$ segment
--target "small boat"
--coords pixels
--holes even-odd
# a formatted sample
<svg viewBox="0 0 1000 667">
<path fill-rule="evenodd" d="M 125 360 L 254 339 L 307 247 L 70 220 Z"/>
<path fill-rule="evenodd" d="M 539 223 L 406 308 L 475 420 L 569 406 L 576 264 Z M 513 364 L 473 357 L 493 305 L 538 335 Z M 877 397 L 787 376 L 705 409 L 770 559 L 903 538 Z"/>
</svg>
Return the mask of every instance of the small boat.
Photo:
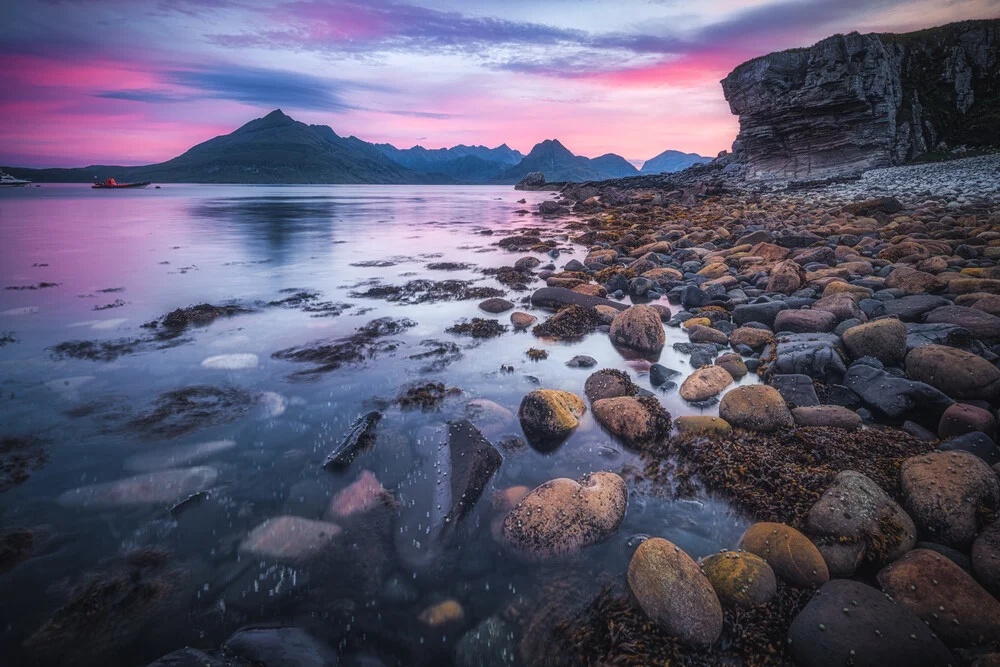
<svg viewBox="0 0 1000 667">
<path fill-rule="evenodd" d="M 21 187 L 30 185 L 32 181 L 16 178 L 6 173 L 0 172 L 0 187 Z"/>
<path fill-rule="evenodd" d="M 135 188 L 144 188 L 151 184 L 151 182 L 119 183 L 113 178 L 108 178 L 102 183 L 94 183 L 92 188 L 97 189 L 112 189 Z"/>
</svg>

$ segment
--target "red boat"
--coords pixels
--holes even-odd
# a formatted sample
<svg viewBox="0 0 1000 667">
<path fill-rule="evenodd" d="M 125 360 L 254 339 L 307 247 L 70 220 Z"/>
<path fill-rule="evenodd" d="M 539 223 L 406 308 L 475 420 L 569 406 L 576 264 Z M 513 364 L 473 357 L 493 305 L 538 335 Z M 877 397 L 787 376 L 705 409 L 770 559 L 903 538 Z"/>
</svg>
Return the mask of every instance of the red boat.
<svg viewBox="0 0 1000 667">
<path fill-rule="evenodd" d="M 95 189 L 111 189 L 134 188 L 145 188 L 152 182 L 121 183 L 117 183 L 114 178 L 108 178 L 102 183 L 95 183 L 92 187 Z"/>
</svg>

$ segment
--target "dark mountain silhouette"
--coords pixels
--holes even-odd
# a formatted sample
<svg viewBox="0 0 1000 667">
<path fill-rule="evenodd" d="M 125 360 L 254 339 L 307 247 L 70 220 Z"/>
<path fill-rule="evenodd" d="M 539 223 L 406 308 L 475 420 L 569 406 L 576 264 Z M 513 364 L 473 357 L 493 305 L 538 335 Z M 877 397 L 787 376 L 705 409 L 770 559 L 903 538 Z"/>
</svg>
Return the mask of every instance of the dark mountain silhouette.
<svg viewBox="0 0 1000 667">
<path fill-rule="evenodd" d="M 474 146 L 458 145 L 452 148 L 428 149 L 418 145 L 408 149 L 399 149 L 390 144 L 374 144 L 375 148 L 397 163 L 419 173 L 444 175 L 454 180 L 469 183 L 485 183 L 496 179 L 507 169 L 519 163 L 523 157 L 521 153 L 510 148 L 505 144 L 492 149 L 484 146 Z"/>
<path fill-rule="evenodd" d="M 536 144 L 520 163 L 503 174 L 500 181 L 504 183 L 516 183 L 532 172 L 542 172 L 547 182 L 576 181 L 597 181 L 617 177 L 623 168 L 621 163 L 628 164 L 622 157 L 612 154 L 608 154 L 594 160 L 575 155 L 567 149 L 557 140 L 552 139 Z M 635 175 L 636 171 L 632 166 L 632 172 L 624 175 Z"/>
<path fill-rule="evenodd" d="M 642 174 L 655 174 L 673 172 L 682 170 L 694 164 L 710 162 L 713 158 L 706 157 L 693 153 L 686 153 L 674 150 L 667 150 L 645 162 L 639 172 Z"/>
<path fill-rule="evenodd" d="M 590 160 L 591 166 L 608 175 L 607 177 L 616 178 L 639 175 L 639 170 L 624 158 L 616 154 L 609 153 Z"/>
</svg>

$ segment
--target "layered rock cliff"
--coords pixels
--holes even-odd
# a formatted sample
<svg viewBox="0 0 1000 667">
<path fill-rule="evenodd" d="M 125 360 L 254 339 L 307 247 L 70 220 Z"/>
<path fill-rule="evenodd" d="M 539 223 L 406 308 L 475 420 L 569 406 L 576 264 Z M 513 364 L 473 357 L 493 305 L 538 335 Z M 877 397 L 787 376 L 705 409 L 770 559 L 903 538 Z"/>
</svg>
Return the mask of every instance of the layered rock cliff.
<svg viewBox="0 0 1000 667">
<path fill-rule="evenodd" d="M 959 147 L 1000 146 L 1000 19 L 962 22 L 906 34 L 851 34 L 829 37 L 811 47 L 770 54 L 741 64 L 721 82 L 732 112 L 739 115 L 740 132 L 732 148 L 749 178 L 822 178 L 904 163 L 924 154 Z"/>
</svg>

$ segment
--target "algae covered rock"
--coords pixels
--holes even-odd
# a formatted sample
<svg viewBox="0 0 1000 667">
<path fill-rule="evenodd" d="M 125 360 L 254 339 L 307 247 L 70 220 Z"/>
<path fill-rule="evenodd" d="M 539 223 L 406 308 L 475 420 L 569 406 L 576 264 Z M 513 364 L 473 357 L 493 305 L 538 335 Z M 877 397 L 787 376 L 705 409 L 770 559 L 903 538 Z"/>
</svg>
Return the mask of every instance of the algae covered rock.
<svg viewBox="0 0 1000 667">
<path fill-rule="evenodd" d="M 829 580 L 829 571 L 821 554 L 815 545 L 806 536 L 788 525 L 768 522 L 763 522 L 752 525 L 739 540 L 739 547 L 764 559 L 778 577 L 799 588 L 816 588 Z"/>
<path fill-rule="evenodd" d="M 662 322 L 659 313 L 651 307 L 644 305 L 636 305 L 628 308 L 617 315 L 611 323 L 610 336 L 613 343 L 638 352 L 652 354 L 661 352 L 666 339 Z"/>
<path fill-rule="evenodd" d="M 519 408 L 518 415 L 523 430 L 530 443 L 537 447 L 546 448 L 558 446 L 580 424 L 578 419 L 587 409 L 582 399 L 569 392 L 547 389 L 539 389 L 529 393 L 523 398 Z"/>
<path fill-rule="evenodd" d="M 781 394 L 775 388 L 765 385 L 750 385 L 733 388 L 723 396 L 719 410 L 720 416 L 733 426 L 750 430 L 768 432 L 793 426 L 793 418 Z"/>
<path fill-rule="evenodd" d="M 763 604 L 771 600 L 777 592 L 777 582 L 773 571 L 765 560 L 749 552 L 728 551 L 703 559 L 700 564 L 724 607 L 740 607 L 747 608 Z"/>
<path fill-rule="evenodd" d="M 592 411 L 597 421 L 614 435 L 630 446 L 639 446 L 653 442 L 669 434 L 671 427 L 671 417 L 654 396 L 637 397 L 624 396 L 597 400 L 592 405 Z"/>
</svg>

